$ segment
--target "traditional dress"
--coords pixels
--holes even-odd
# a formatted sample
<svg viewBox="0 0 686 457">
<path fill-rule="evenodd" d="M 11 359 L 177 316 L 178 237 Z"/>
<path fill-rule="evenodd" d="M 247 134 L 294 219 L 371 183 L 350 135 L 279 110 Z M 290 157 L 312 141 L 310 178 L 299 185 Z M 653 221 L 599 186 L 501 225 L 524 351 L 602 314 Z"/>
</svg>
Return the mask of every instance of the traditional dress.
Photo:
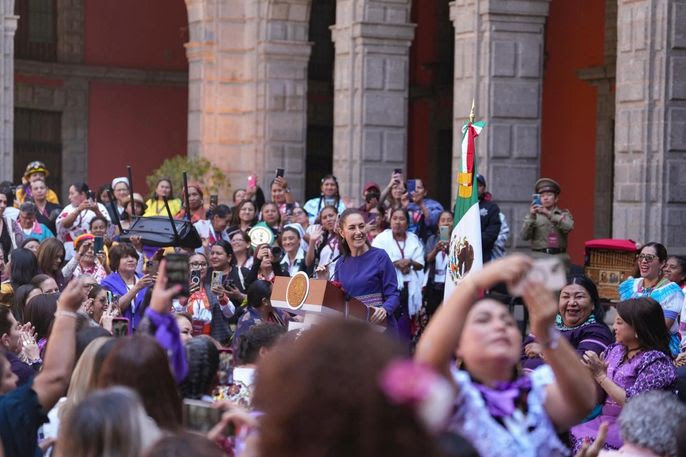
<svg viewBox="0 0 686 457">
<path fill-rule="evenodd" d="M 387 327 L 389 332 L 397 333 L 397 324 L 394 314 L 400 303 L 396 272 L 394 267 L 387 253 L 379 248 L 371 247 L 368 251 L 359 256 L 344 256 L 339 259 L 336 273 L 333 279 L 338 280 L 341 284 L 346 294 L 356 298 L 366 305 L 371 306 L 383 307 L 387 313 Z"/>
<path fill-rule="evenodd" d="M 653 350 L 640 352 L 630 359 L 626 360 L 626 346 L 619 344 L 613 344 L 603 353 L 602 358 L 607 364 L 607 377 L 626 391 L 626 397 L 627 401 L 643 392 L 651 390 L 675 390 L 677 378 L 676 370 L 672 361 L 667 355 L 659 351 Z M 583 439 L 587 437 L 594 441 L 601 422 L 609 422 L 609 427 L 606 442 L 606 448 L 617 449 L 622 445 L 619 426 L 617 419 L 623 407 L 607 394 L 600 416 L 588 422 L 573 427 L 570 433 L 576 450 L 583 444 Z"/>
<path fill-rule="evenodd" d="M 670 342 L 670 349 L 673 355 L 677 355 L 680 351 L 679 318 L 682 310 L 684 299 L 684 294 L 679 286 L 663 277 L 654 288 L 643 288 L 643 278 L 636 278 L 630 277 L 619 285 L 619 290 L 620 300 L 627 300 L 632 298 L 649 297 L 657 301 L 661 305 L 665 319 L 672 319 L 674 322 L 669 330 L 671 335 Z"/>
<path fill-rule="evenodd" d="M 96 213 L 91 210 L 80 211 L 76 218 L 70 227 L 65 227 L 63 223 L 67 216 L 79 210 L 70 203 L 62 211 L 56 220 L 57 238 L 64 243 L 66 254 L 65 260 L 69 260 L 74 254 L 73 242 L 78 236 L 89 232 L 92 219 L 96 217 Z M 105 207 L 101 203 L 97 203 L 98 207 L 101 214 L 110 222 L 110 217 Z"/>
<path fill-rule="evenodd" d="M 401 296 L 401 304 L 403 308 L 398 319 L 400 334 L 406 337 L 410 337 L 410 319 L 418 313 L 422 303 L 422 289 L 425 275 L 423 270 L 416 270 L 410 266 L 410 271 L 404 275 L 399 268 L 395 268 L 398 286 Z M 408 231 L 404 241 L 395 240 L 391 229 L 387 229 L 378 235 L 371 245 L 386 252 L 392 263 L 402 259 L 407 259 L 424 266 L 424 248 L 418 236 Z"/>
<path fill-rule="evenodd" d="M 212 293 L 208 285 L 204 285 L 200 290 L 190 295 L 185 311 L 192 315 L 193 335 L 209 335 L 224 345 L 230 338 L 231 334 L 229 329 L 228 320 L 235 314 L 235 307 L 233 303 L 227 299 L 223 302 L 219 301 L 216 295 Z"/>
<path fill-rule="evenodd" d="M 574 327 L 564 326 L 561 316 L 558 315 L 556 319 L 556 327 L 574 348 L 580 357 L 589 350 L 599 354 L 606 350 L 608 346 L 614 342 L 614 337 L 607 325 L 601 322 L 597 322 L 594 316 L 590 315 L 588 319 L 583 323 Z M 529 335 L 524 341 L 522 347 L 522 356 L 521 361 L 524 371 L 530 371 L 544 364 L 543 359 L 539 357 L 531 358 L 526 357 L 524 351 L 524 347 L 530 343 L 535 342 L 534 335 Z"/>
<path fill-rule="evenodd" d="M 476 449 L 481 457 L 545 457 L 569 455 L 569 451 L 558 438 L 555 428 L 545 409 L 546 387 L 554 382 L 554 375 L 549 366 L 544 365 L 504 389 L 490 389 L 473 381 L 466 371 L 453 370 L 453 378 L 458 388 L 458 392 L 455 402 L 455 412 L 449 423 L 449 430 L 466 438 Z M 516 390 L 523 392 L 518 396 L 526 402 L 526 414 L 518 408 L 514 408 L 513 401 L 502 403 L 503 392 Z"/>
</svg>

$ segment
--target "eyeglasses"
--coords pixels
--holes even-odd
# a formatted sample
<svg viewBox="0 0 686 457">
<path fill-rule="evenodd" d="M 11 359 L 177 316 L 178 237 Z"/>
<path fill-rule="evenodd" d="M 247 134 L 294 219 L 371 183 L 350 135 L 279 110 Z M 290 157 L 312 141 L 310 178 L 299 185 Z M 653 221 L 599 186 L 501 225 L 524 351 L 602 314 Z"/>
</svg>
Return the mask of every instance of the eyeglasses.
<svg viewBox="0 0 686 457">
<path fill-rule="evenodd" d="M 638 261 L 640 262 L 644 261 L 648 263 L 649 263 L 656 259 L 657 257 L 656 255 L 646 254 L 642 254 L 638 256 Z"/>
<path fill-rule="evenodd" d="M 188 264 L 192 267 L 197 268 L 207 267 L 208 264 L 205 262 L 191 262 Z"/>
</svg>

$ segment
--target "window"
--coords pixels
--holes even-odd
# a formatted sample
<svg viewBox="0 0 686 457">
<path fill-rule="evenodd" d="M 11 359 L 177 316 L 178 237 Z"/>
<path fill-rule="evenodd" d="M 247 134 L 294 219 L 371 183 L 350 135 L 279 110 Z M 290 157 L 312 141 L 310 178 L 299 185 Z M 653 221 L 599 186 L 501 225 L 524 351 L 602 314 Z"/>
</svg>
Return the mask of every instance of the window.
<svg viewBox="0 0 686 457">
<path fill-rule="evenodd" d="M 20 183 L 28 163 L 37 160 L 45 164 L 50 173 L 47 179 L 48 186 L 59 194 L 61 189 L 62 161 L 61 126 L 61 112 L 54 112 L 19 108 L 15 108 L 14 131 L 14 176 L 13 182 Z"/>
<path fill-rule="evenodd" d="M 57 34 L 56 29 L 56 0 L 16 0 L 16 14 L 20 17 L 15 42 L 15 54 L 17 58 L 24 59 L 46 61 L 56 61 Z"/>
</svg>

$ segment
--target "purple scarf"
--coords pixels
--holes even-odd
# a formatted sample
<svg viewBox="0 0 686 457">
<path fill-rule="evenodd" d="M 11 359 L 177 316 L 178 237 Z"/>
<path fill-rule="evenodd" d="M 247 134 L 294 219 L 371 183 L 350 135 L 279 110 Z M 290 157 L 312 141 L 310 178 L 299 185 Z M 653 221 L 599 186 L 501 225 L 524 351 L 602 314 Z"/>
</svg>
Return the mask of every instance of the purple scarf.
<svg viewBox="0 0 686 457">
<path fill-rule="evenodd" d="M 515 402 L 521 395 L 529 392 L 532 387 L 531 379 L 526 375 L 512 382 L 499 382 L 493 388 L 477 383 L 473 383 L 477 390 L 481 393 L 490 414 L 495 418 L 511 417 L 516 408 Z"/>
</svg>

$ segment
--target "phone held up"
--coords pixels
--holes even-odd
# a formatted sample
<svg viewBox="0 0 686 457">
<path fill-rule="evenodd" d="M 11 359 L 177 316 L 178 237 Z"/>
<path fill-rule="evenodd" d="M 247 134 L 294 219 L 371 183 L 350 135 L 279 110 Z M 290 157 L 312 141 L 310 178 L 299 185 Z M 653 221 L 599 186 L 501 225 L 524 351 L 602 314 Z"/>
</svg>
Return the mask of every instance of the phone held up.
<svg viewBox="0 0 686 457">
<path fill-rule="evenodd" d="M 450 238 L 450 227 L 448 226 L 440 226 L 439 229 L 440 238 L 439 241 L 448 242 Z"/>
<path fill-rule="evenodd" d="M 183 422 L 186 429 L 196 432 L 205 433 L 209 432 L 215 425 L 221 421 L 223 410 L 212 406 L 212 403 L 204 401 L 188 399 L 184 399 L 183 404 Z M 231 423 L 224 432 L 224 436 L 235 436 L 235 428 Z"/>
<path fill-rule="evenodd" d="M 257 182 L 257 177 L 253 175 L 249 175 L 247 179 L 247 186 L 249 189 L 253 189 L 256 188 Z"/>
<path fill-rule="evenodd" d="M 407 181 L 407 191 L 410 196 L 416 191 L 416 179 L 411 179 Z"/>
<path fill-rule="evenodd" d="M 104 238 L 101 236 L 95 236 L 94 239 L 94 243 L 93 247 L 96 254 L 104 251 Z"/>
<path fill-rule="evenodd" d="M 536 194 L 532 194 L 532 206 L 542 206 L 541 197 L 542 196 L 538 193 L 534 193 Z"/>
<path fill-rule="evenodd" d="M 566 278 L 566 268 L 562 261 L 558 258 L 551 256 L 534 260 L 531 268 L 526 274 L 524 278 L 510 288 L 510 294 L 514 296 L 522 296 L 526 282 L 535 282 L 542 283 L 549 291 L 557 291 L 563 289 L 567 283 Z"/>
<path fill-rule="evenodd" d="M 283 177 L 285 172 L 286 171 L 282 168 L 277 168 L 276 171 L 276 177 Z"/>
<path fill-rule="evenodd" d="M 210 206 L 215 207 L 218 205 L 218 195 L 214 194 L 212 194 L 211 196 L 210 194 L 210 198 L 209 202 Z"/>
<path fill-rule="evenodd" d="M 167 287 L 170 288 L 181 284 L 182 289 L 178 296 L 188 297 L 190 294 L 189 290 L 190 272 L 189 258 L 187 254 L 174 253 L 166 255 L 166 265 Z"/>
</svg>

